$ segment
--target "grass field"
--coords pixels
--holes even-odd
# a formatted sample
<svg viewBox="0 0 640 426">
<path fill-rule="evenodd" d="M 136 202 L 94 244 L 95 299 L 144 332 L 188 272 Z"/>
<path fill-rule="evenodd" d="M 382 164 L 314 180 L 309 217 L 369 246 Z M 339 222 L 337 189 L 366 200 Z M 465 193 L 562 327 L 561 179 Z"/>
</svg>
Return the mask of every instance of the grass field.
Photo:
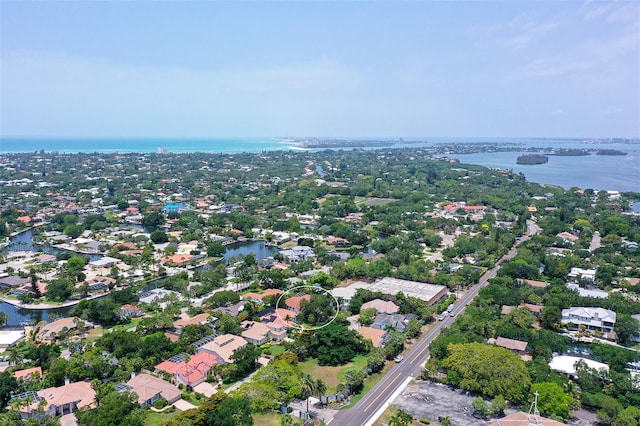
<svg viewBox="0 0 640 426">
<path fill-rule="evenodd" d="M 359 205 L 363 204 L 367 206 L 383 206 L 387 204 L 398 200 L 394 199 L 382 198 L 360 197 L 355 197 L 355 205 Z"/>
<path fill-rule="evenodd" d="M 336 388 L 339 383 L 344 383 L 346 371 L 352 369 L 364 369 L 367 363 L 366 356 L 359 355 L 351 362 L 345 365 L 336 367 L 328 366 L 319 366 L 316 359 L 308 359 L 300 363 L 299 366 L 303 372 L 309 374 L 315 378 L 321 378 L 327 386 L 327 392 L 328 394 L 336 392 Z"/>
<path fill-rule="evenodd" d="M 254 425 L 259 426 L 281 426 L 281 415 L 274 413 L 266 413 L 264 414 L 253 414 Z M 301 425 L 303 421 L 299 421 L 293 418 L 291 419 L 294 420 L 294 425 Z"/>
<path fill-rule="evenodd" d="M 164 412 L 160 413 L 152 411 L 148 411 L 145 420 L 145 426 L 160 426 L 164 424 L 170 420 L 176 417 L 180 412 L 179 410 L 176 410 L 172 412 Z"/>
</svg>

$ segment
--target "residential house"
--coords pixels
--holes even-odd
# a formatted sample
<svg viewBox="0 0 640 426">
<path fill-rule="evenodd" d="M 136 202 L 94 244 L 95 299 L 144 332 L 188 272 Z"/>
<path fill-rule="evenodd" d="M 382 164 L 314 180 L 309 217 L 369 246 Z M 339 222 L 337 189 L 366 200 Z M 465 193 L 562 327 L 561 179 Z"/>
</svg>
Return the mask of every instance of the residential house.
<svg viewBox="0 0 640 426">
<path fill-rule="evenodd" d="M 518 280 L 518 282 L 524 284 L 529 285 L 533 287 L 540 288 L 545 288 L 549 286 L 550 284 L 546 282 L 534 280 L 520 279 L 522 280 Z"/>
<path fill-rule="evenodd" d="M 379 348 L 383 346 L 387 342 L 391 335 L 387 330 L 370 327 L 361 327 L 355 330 L 358 333 L 366 340 L 371 340 L 373 348 Z"/>
<path fill-rule="evenodd" d="M 286 299 L 285 301 L 285 305 L 290 309 L 297 313 L 301 313 L 301 302 L 304 300 L 308 301 L 307 302 L 311 300 L 311 295 L 307 294 L 300 296 L 294 296 Z"/>
<path fill-rule="evenodd" d="M 182 314 L 180 319 L 176 320 L 172 325 L 177 329 L 182 329 L 188 325 L 198 325 L 207 324 L 209 321 L 210 313 L 203 313 L 190 317 L 186 314 Z"/>
<path fill-rule="evenodd" d="M 139 374 L 127 381 L 127 388 L 124 389 L 134 392 L 138 397 L 138 402 L 143 408 L 151 405 L 160 399 L 161 397 L 166 399 L 169 404 L 172 404 L 180 399 L 182 394 L 178 388 L 172 384 L 164 380 L 148 374 Z"/>
<path fill-rule="evenodd" d="M 231 357 L 235 351 L 243 348 L 249 343 L 242 337 L 229 334 L 224 334 L 215 338 L 214 340 L 203 345 L 198 348 L 198 353 L 205 352 L 213 354 L 218 356 L 226 363 L 232 362 Z"/>
<path fill-rule="evenodd" d="M 113 278 L 109 277 L 101 276 L 96 276 L 86 281 L 90 290 L 95 291 L 101 290 L 108 287 L 116 285 L 117 280 Z"/>
<path fill-rule="evenodd" d="M 78 325 L 83 325 L 84 328 L 91 328 L 95 325 L 88 321 L 84 321 L 77 317 L 68 317 L 66 318 L 62 318 L 47 324 L 42 327 L 36 336 L 37 340 L 50 342 L 55 340 L 78 328 Z"/>
<path fill-rule="evenodd" d="M 88 409 L 94 406 L 96 393 L 89 382 L 81 381 L 83 382 L 67 383 L 63 386 L 47 388 L 37 392 L 26 392 L 15 397 L 19 399 L 23 399 L 28 396 L 32 397 L 33 403 L 29 406 L 21 406 L 20 413 L 22 418 L 34 417 L 38 415 L 37 410 L 41 403 L 44 404 L 44 413 L 54 416 L 69 414 L 81 409 Z"/>
<path fill-rule="evenodd" d="M 549 364 L 550 369 L 566 374 L 569 376 L 576 377 L 577 373 L 576 365 L 580 362 L 584 362 L 588 368 L 593 369 L 607 371 L 609 370 L 609 365 L 586 358 L 564 355 L 558 355 L 553 357 Z"/>
<path fill-rule="evenodd" d="M 280 253 L 286 261 L 290 263 L 294 263 L 304 261 L 315 257 L 315 254 L 313 248 L 306 246 L 295 246 L 285 250 L 281 250 Z"/>
<path fill-rule="evenodd" d="M 568 242 L 572 244 L 579 240 L 579 237 L 575 235 L 568 232 L 562 232 L 560 233 L 555 236 L 566 242 Z"/>
<path fill-rule="evenodd" d="M 239 313 L 243 310 L 244 310 L 244 305 L 248 302 L 246 301 L 240 301 L 236 303 L 231 305 L 215 308 L 214 312 L 218 312 L 226 314 L 233 316 L 238 316 Z"/>
<path fill-rule="evenodd" d="M 528 343 L 529 342 L 512 339 L 501 337 L 494 339 L 492 338 L 488 339 L 487 343 L 502 347 L 507 349 L 517 354 L 522 356 L 526 355 Z"/>
<path fill-rule="evenodd" d="M 388 328 L 392 328 L 398 331 L 403 332 L 406 328 L 410 320 L 419 318 L 414 314 L 410 314 L 404 315 L 396 313 L 394 314 L 387 314 L 381 313 L 376 316 L 372 325 L 371 326 L 376 329 L 385 330 Z"/>
<path fill-rule="evenodd" d="M 571 324 L 577 328 L 583 326 L 588 330 L 595 330 L 609 333 L 613 331 L 616 321 L 616 313 L 610 310 L 602 308 L 584 307 L 570 307 L 572 308 L 562 310 L 562 314 L 561 323 L 566 324 Z"/>
<path fill-rule="evenodd" d="M 277 308 L 266 313 L 261 316 L 261 322 L 267 325 L 271 329 L 275 339 L 280 340 L 286 336 L 286 331 L 295 326 L 295 324 L 297 313 L 291 310 L 281 308 Z"/>
<path fill-rule="evenodd" d="M 182 354 L 165 361 L 155 366 L 155 372 L 165 372 L 172 376 L 177 383 L 193 387 L 205 381 L 209 376 L 214 365 L 220 364 L 222 361 L 218 356 L 207 352 L 201 352 L 190 357 L 185 362 L 186 354 Z"/>
<path fill-rule="evenodd" d="M 266 323 L 250 321 L 244 321 L 240 324 L 243 329 L 241 336 L 247 340 L 250 343 L 257 345 L 262 345 L 271 339 L 280 340 L 286 336 L 286 329 L 283 333 L 278 331 L 274 332 L 270 326 Z M 276 330 L 281 329 L 281 326 L 275 326 Z"/>
<path fill-rule="evenodd" d="M 264 298 L 270 296 L 280 295 L 284 292 L 283 291 L 279 289 L 267 289 L 262 293 L 258 294 L 258 293 L 251 292 L 247 293 L 242 296 L 245 299 L 256 301 L 262 303 Z"/>
<path fill-rule="evenodd" d="M 34 367 L 31 368 L 20 370 L 13 372 L 13 376 L 18 380 L 22 380 L 26 381 L 34 379 L 37 377 L 41 380 L 43 377 L 42 367 Z"/>
<path fill-rule="evenodd" d="M 141 308 L 137 306 L 129 304 L 126 304 L 121 307 L 120 316 L 121 318 L 126 319 L 134 317 L 139 317 L 143 315 L 144 315 L 144 313 Z"/>
<path fill-rule="evenodd" d="M 596 270 L 592 269 L 584 269 L 576 267 L 572 268 L 568 275 L 568 277 L 576 280 L 581 279 L 590 281 L 595 283 Z"/>
<path fill-rule="evenodd" d="M 193 260 L 194 256 L 190 254 L 176 254 L 164 257 L 160 260 L 163 264 L 171 266 L 182 266 L 186 265 Z"/>
<path fill-rule="evenodd" d="M 330 245 L 343 247 L 351 245 L 351 243 L 346 239 L 338 237 L 328 237 L 326 242 Z"/>
<path fill-rule="evenodd" d="M 605 291 L 593 289 L 586 289 L 581 287 L 577 284 L 573 283 L 567 283 L 566 286 L 570 289 L 578 292 L 579 295 L 583 297 L 604 298 L 608 298 L 609 294 Z"/>
<path fill-rule="evenodd" d="M 399 307 L 394 303 L 390 301 L 386 301 L 379 299 L 375 299 L 365 303 L 361 307 L 361 311 L 364 309 L 375 309 L 377 313 L 393 314 L 399 312 Z"/>
<path fill-rule="evenodd" d="M 8 276 L 6 277 L 0 278 L 0 286 L 1 286 L 6 289 L 9 288 L 15 287 L 19 287 L 27 284 L 31 282 L 29 278 L 24 278 L 17 276 Z"/>
</svg>

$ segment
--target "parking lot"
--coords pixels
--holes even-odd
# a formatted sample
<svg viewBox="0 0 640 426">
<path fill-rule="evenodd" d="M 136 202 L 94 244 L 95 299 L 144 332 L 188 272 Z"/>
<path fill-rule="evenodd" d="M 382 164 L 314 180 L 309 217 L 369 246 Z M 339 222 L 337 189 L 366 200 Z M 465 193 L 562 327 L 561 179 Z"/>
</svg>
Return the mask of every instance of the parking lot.
<svg viewBox="0 0 640 426">
<path fill-rule="evenodd" d="M 439 416 L 449 416 L 453 425 L 486 426 L 489 422 L 485 420 L 477 419 L 471 416 L 473 411 L 472 402 L 476 397 L 460 390 L 453 390 L 447 385 L 423 381 L 421 381 L 416 384 L 412 384 L 407 387 L 404 392 L 393 401 L 393 404 L 419 418 L 426 418 L 432 421 L 437 421 Z"/>
<path fill-rule="evenodd" d="M 438 416 L 449 416 L 454 426 L 485 426 L 490 424 L 492 419 L 487 420 L 477 419 L 472 416 L 473 410 L 472 403 L 476 396 L 465 391 L 453 389 L 446 385 L 427 381 L 417 381 L 416 384 L 410 384 L 401 395 L 396 398 L 392 403 L 417 418 L 427 418 L 433 422 L 438 420 Z M 576 417 L 566 423 L 572 426 L 588 426 L 596 423 L 596 414 L 580 408 L 573 413 Z M 504 414 L 512 414 L 518 410 L 507 409 Z M 526 413 L 529 409 L 523 409 Z"/>
</svg>

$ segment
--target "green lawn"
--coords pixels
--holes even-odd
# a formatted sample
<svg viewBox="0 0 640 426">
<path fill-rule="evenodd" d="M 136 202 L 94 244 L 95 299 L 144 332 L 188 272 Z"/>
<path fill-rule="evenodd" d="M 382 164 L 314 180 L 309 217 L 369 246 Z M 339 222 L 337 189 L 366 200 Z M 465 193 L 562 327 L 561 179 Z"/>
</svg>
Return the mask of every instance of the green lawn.
<svg viewBox="0 0 640 426">
<path fill-rule="evenodd" d="M 356 205 L 360 205 L 363 204 L 367 206 L 383 206 L 387 204 L 398 200 L 394 199 L 384 198 L 358 197 L 355 197 L 354 201 Z"/>
<path fill-rule="evenodd" d="M 273 356 L 275 356 L 285 352 L 286 350 L 284 346 L 278 345 L 274 345 L 276 346 L 271 346 L 269 349 L 269 353 Z"/>
<path fill-rule="evenodd" d="M 327 394 L 336 393 L 338 384 L 345 381 L 345 374 L 347 370 L 354 369 L 364 369 L 367 363 L 366 356 L 362 355 L 357 355 L 353 361 L 342 366 L 338 366 L 334 367 L 330 366 L 319 366 L 316 359 L 310 358 L 299 364 L 299 366 L 303 373 L 309 374 L 315 378 L 319 378 L 323 380 L 327 387 Z"/>
<path fill-rule="evenodd" d="M 179 410 L 175 410 L 171 412 L 164 412 L 160 413 L 152 411 L 148 411 L 145 418 L 145 426 L 160 426 L 164 424 L 177 416 L 180 412 Z"/>
<path fill-rule="evenodd" d="M 253 414 L 254 425 L 259 426 L 281 426 L 281 415 L 274 413 L 265 413 L 263 414 Z M 300 425 L 303 423 L 300 421 L 296 421 L 296 419 L 292 418 L 294 421 L 293 425 Z"/>
</svg>

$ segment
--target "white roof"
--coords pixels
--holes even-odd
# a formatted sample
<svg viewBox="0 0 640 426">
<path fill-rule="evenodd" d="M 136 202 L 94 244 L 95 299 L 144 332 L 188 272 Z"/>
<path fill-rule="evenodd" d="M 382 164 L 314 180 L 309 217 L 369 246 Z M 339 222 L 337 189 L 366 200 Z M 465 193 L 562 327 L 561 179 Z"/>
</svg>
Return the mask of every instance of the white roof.
<svg viewBox="0 0 640 426">
<path fill-rule="evenodd" d="M 553 370 L 561 372 L 567 374 L 575 375 L 576 373 L 575 364 L 579 361 L 584 361 L 590 369 L 593 369 L 609 371 L 609 365 L 602 363 L 589 359 L 571 356 L 563 355 L 559 356 L 554 356 L 552 360 L 549 363 L 549 367 Z"/>
<path fill-rule="evenodd" d="M 562 317 L 564 318 L 572 316 L 591 318 L 593 320 L 603 321 L 615 323 L 616 321 L 616 313 L 610 310 L 602 308 L 586 307 L 573 307 L 562 310 Z"/>
<path fill-rule="evenodd" d="M 24 330 L 0 330 L 0 347 L 10 346 L 16 343 L 25 338 L 25 334 Z"/>
</svg>

